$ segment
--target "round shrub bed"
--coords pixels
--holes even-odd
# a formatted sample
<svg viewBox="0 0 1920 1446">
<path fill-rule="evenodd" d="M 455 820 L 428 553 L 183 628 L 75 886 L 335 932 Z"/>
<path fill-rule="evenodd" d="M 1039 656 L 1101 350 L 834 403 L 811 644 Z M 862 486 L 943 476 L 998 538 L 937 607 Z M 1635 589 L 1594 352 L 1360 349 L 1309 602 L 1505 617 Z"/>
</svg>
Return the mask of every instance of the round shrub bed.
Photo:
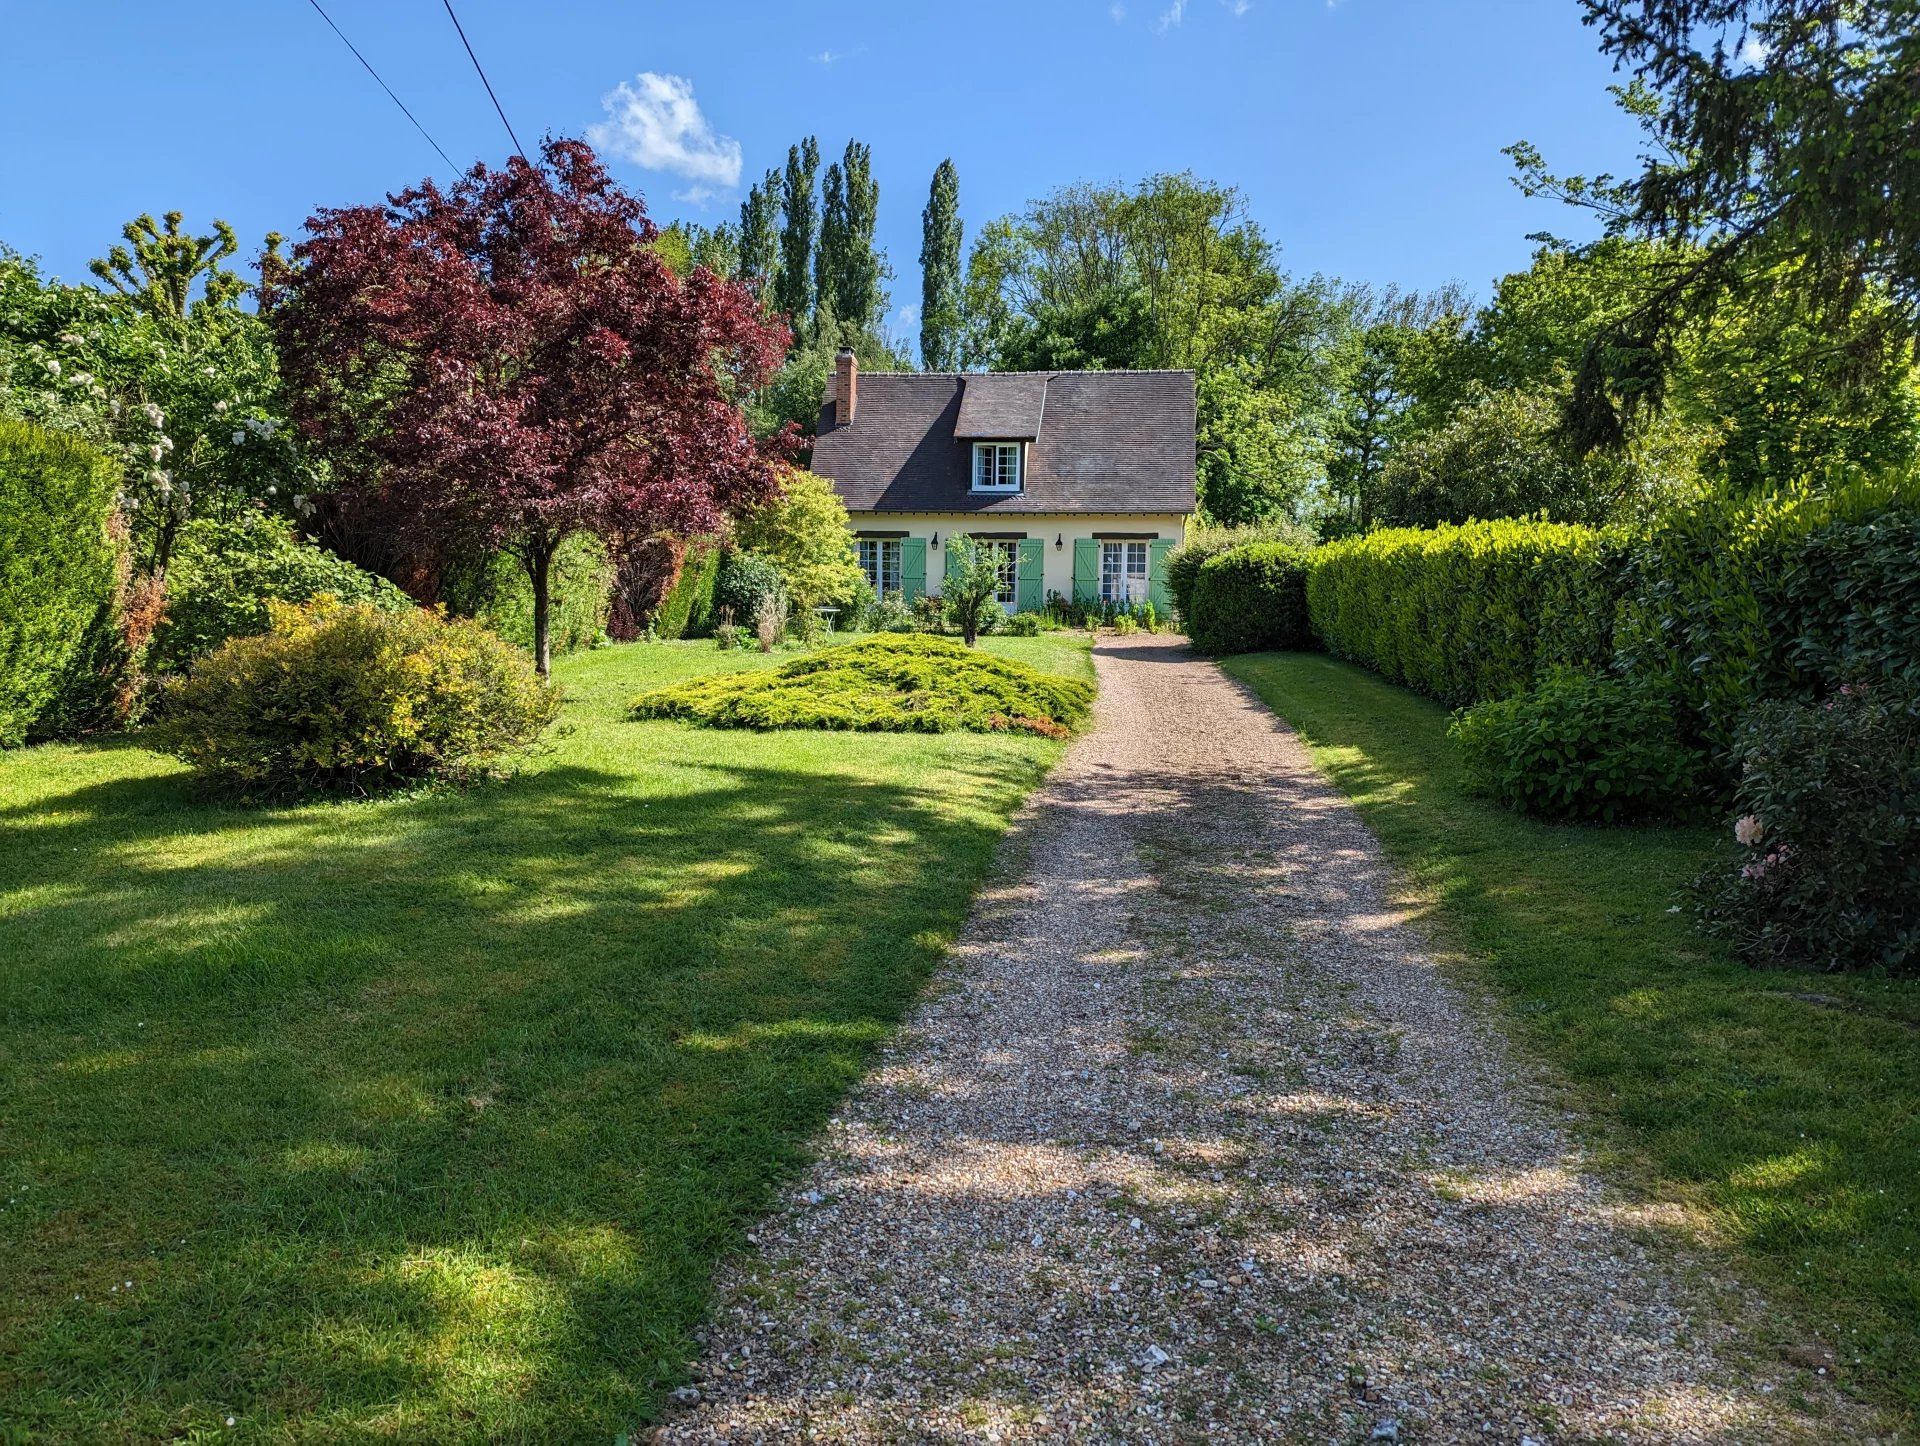
<svg viewBox="0 0 1920 1446">
<path fill-rule="evenodd" d="M 529 658 L 474 621 L 445 618 L 422 609 L 393 613 L 323 598 L 302 607 L 273 603 L 268 633 L 231 640 L 200 661 L 167 692 L 158 742 L 210 781 L 253 797 L 318 791 L 362 794 L 417 780 L 459 778 L 490 770 L 509 755 L 532 744 L 556 716 L 559 694 L 536 676 Z"/>
<path fill-rule="evenodd" d="M 1250 544 L 1206 559 L 1195 576 L 1189 634 L 1194 646 L 1207 653 L 1224 654 L 1305 647 L 1308 639 L 1306 587 L 1308 553 L 1287 543 L 1270 542 Z"/>
</svg>

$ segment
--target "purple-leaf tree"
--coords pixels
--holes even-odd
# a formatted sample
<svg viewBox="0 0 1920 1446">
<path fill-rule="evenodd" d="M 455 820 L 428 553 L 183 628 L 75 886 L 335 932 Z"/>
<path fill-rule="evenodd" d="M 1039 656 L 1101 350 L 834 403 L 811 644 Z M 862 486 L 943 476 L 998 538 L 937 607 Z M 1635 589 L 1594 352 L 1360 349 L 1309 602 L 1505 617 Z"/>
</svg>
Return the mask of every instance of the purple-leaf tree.
<svg viewBox="0 0 1920 1446">
<path fill-rule="evenodd" d="M 430 181 L 374 205 L 324 210 L 310 220 L 291 267 L 271 278 L 266 295 L 294 420 L 381 513 L 436 544 L 508 549 L 525 565 L 533 589 L 536 663 L 549 671 L 549 567 L 561 541 L 580 531 L 611 539 L 704 531 L 778 487 L 773 465 L 786 442 L 755 443 L 738 401 L 774 374 L 790 340 L 785 326 L 765 318 L 750 290 L 699 268 L 678 279 L 659 258 L 642 202 L 613 183 L 591 149 L 580 140 L 548 139 L 538 166 L 516 156 L 498 171 L 477 165 L 445 191 Z"/>
</svg>

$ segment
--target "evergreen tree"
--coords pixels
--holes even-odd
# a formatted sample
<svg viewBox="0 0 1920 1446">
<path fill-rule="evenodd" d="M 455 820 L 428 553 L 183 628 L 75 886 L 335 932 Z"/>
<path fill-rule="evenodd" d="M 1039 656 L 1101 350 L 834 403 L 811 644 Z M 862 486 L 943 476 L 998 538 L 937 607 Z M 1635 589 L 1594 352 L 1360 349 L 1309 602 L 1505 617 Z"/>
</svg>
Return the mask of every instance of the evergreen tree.
<svg viewBox="0 0 1920 1446">
<path fill-rule="evenodd" d="M 782 227 L 780 237 L 780 266 L 773 285 L 774 310 L 788 314 L 791 327 L 797 336 L 810 322 L 814 307 L 812 258 L 816 240 L 817 220 L 815 185 L 819 156 L 816 138 L 808 137 L 802 144 L 790 147 L 782 188 Z"/>
<path fill-rule="evenodd" d="M 837 320 L 845 314 L 840 311 L 840 281 L 845 265 L 845 253 L 848 243 L 847 197 L 842 167 L 837 161 L 827 166 L 822 183 L 819 239 L 814 258 L 815 322 L 817 331 L 820 318 L 828 314 Z"/>
<path fill-rule="evenodd" d="M 779 214 L 783 195 L 780 171 L 774 168 L 767 171 L 762 181 L 751 189 L 742 204 L 738 239 L 739 275 L 748 282 L 763 302 L 771 294 L 779 269 Z"/>
<path fill-rule="evenodd" d="M 849 140 L 842 163 L 845 226 L 835 266 L 835 310 L 840 318 L 866 329 L 876 327 L 887 304 L 881 283 L 886 270 L 875 246 L 879 186 L 872 176 L 870 146 Z"/>
<path fill-rule="evenodd" d="M 958 366 L 962 317 L 961 251 L 962 225 L 958 210 L 958 180 L 951 158 L 943 160 L 933 176 L 928 203 L 923 211 L 923 240 L 920 255 L 923 287 L 920 338 L 923 367 L 933 371 L 951 370 Z"/>
</svg>

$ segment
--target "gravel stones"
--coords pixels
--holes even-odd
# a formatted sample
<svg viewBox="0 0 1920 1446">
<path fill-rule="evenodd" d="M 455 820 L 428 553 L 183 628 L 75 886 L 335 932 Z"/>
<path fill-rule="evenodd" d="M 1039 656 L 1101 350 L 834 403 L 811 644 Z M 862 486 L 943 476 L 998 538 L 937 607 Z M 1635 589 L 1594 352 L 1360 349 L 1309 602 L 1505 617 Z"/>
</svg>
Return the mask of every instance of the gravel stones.
<svg viewBox="0 0 1920 1446">
<path fill-rule="evenodd" d="M 1740 1342 L 1758 1304 L 1684 1246 L 1648 1241 L 1672 1212 L 1628 1204 L 1591 1179 L 1540 1081 L 1505 1045 L 1473 987 L 1444 972 L 1401 906 L 1375 841 L 1265 706 L 1174 639 L 1103 640 L 1096 723 L 1028 804 L 939 981 L 825 1134 L 820 1162 L 720 1279 L 697 1400 L 661 1428 L 661 1441 L 896 1440 L 1711 1441 L 1862 1438 L 1867 1423 L 1811 1372 L 1745 1359 Z"/>
</svg>

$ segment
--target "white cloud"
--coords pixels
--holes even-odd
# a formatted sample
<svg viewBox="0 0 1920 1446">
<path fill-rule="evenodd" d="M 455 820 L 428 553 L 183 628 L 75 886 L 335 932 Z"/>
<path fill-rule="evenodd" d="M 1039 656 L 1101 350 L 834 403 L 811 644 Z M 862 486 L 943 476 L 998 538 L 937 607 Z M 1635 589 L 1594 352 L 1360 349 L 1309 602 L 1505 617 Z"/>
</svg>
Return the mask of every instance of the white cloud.
<svg viewBox="0 0 1920 1446">
<path fill-rule="evenodd" d="M 1235 19 L 1241 18 L 1248 14 L 1253 7 L 1253 0 L 1221 0 L 1222 4 Z"/>
<path fill-rule="evenodd" d="M 733 188 L 741 178 L 742 148 L 733 138 L 716 134 L 694 98 L 692 82 L 685 77 L 642 71 L 631 86 L 624 81 L 601 98 L 608 120 L 587 127 L 587 140 L 598 149 L 646 169 L 672 172 L 707 187 Z"/>
<path fill-rule="evenodd" d="M 1739 53 L 1739 60 L 1748 66 L 1759 67 L 1766 64 L 1771 54 L 1771 49 L 1760 37 L 1749 35 L 1741 46 Z"/>
<path fill-rule="evenodd" d="M 812 57 L 814 62 L 823 65 L 830 65 L 841 59 L 845 58 L 845 53 L 827 49 L 820 52 Z"/>
<path fill-rule="evenodd" d="M 1125 21 L 1127 14 L 1127 7 L 1119 0 L 1114 0 L 1109 9 L 1110 16 L 1114 23 L 1119 24 Z"/>
<path fill-rule="evenodd" d="M 907 304 L 898 308 L 897 315 L 899 321 L 903 326 L 910 327 L 917 326 L 921 318 L 922 310 L 920 304 Z"/>
<path fill-rule="evenodd" d="M 1182 23 L 1189 0 L 1172 0 L 1171 4 L 1161 15 L 1157 23 L 1157 28 L 1163 32 Z"/>
</svg>

